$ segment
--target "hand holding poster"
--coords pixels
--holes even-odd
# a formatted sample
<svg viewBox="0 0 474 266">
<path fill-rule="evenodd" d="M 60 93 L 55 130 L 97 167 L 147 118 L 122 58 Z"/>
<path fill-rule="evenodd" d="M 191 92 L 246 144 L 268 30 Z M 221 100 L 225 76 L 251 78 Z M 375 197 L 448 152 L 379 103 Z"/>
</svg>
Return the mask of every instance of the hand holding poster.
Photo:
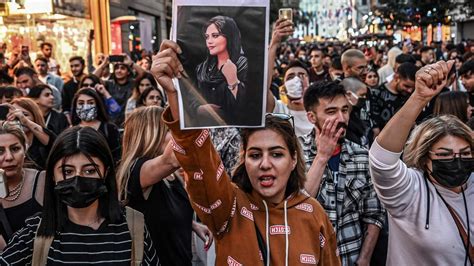
<svg viewBox="0 0 474 266">
<path fill-rule="evenodd" d="M 179 57 L 184 69 L 185 76 L 175 83 L 179 91 L 180 109 L 181 129 L 217 127 L 256 127 L 263 126 L 267 83 L 267 47 L 266 43 L 268 39 L 269 0 L 240 0 L 231 2 L 219 0 L 175 0 L 173 6 L 173 18 L 172 39 L 177 42 L 183 52 Z"/>
</svg>

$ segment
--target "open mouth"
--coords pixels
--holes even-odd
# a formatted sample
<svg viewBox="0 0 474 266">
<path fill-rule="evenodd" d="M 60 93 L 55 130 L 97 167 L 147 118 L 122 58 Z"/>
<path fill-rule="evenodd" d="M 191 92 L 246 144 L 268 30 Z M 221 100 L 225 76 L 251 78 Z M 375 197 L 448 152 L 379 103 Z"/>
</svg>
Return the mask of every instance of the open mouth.
<svg viewBox="0 0 474 266">
<path fill-rule="evenodd" d="M 263 187 L 271 187 L 273 185 L 275 178 L 276 177 L 270 176 L 261 176 L 259 179 L 260 185 Z"/>
</svg>

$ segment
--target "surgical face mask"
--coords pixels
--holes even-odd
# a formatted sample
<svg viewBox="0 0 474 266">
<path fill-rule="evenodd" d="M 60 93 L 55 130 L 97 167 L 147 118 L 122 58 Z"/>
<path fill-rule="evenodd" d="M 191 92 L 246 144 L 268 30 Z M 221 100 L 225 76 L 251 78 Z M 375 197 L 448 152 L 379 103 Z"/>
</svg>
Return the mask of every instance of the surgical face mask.
<svg viewBox="0 0 474 266">
<path fill-rule="evenodd" d="M 79 119 L 83 121 L 88 122 L 96 119 L 97 115 L 97 110 L 96 105 L 85 104 L 83 105 L 77 106 L 76 111 L 76 113 Z"/>
<path fill-rule="evenodd" d="M 81 176 L 74 176 L 74 177 L 66 179 L 57 183 L 54 189 L 55 193 L 64 204 L 73 208 L 84 208 L 89 206 L 108 191 L 104 183 L 104 179 L 83 177 Z"/>
<path fill-rule="evenodd" d="M 355 92 L 350 91 L 351 95 L 356 99 L 356 102 L 354 103 L 350 103 L 354 106 L 358 108 L 362 108 L 365 107 L 366 103 L 366 99 L 365 97 L 361 97 L 354 93 Z"/>
<path fill-rule="evenodd" d="M 458 157 L 451 160 L 440 160 L 432 159 L 432 170 L 431 174 L 434 179 L 441 185 L 448 188 L 453 188 L 461 186 L 466 183 L 474 169 L 474 158 L 460 158 Z"/>
<path fill-rule="evenodd" d="M 285 81 L 285 85 L 284 83 L 287 92 L 287 96 L 288 96 L 293 99 L 298 99 L 303 97 L 303 83 L 301 79 L 297 76 L 295 76 L 295 77 L 289 80 Z"/>
</svg>

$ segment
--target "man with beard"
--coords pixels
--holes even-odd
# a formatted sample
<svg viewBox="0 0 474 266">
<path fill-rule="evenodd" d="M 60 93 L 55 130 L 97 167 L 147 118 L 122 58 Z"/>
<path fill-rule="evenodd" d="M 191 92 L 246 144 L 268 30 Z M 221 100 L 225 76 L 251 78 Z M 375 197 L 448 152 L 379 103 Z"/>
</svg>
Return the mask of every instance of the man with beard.
<svg viewBox="0 0 474 266">
<path fill-rule="evenodd" d="M 367 61 L 363 52 L 357 49 L 349 49 L 343 53 L 341 57 L 341 62 L 344 74 L 344 78 L 350 77 L 354 77 L 364 81 L 367 73 L 368 65 Z"/>
<path fill-rule="evenodd" d="M 423 66 L 433 63 L 435 58 L 434 51 L 433 47 L 429 46 L 425 46 L 420 49 L 421 61 Z"/>
<path fill-rule="evenodd" d="M 415 86 L 415 76 L 417 68 L 414 64 L 406 62 L 400 65 L 396 70 L 394 77 L 390 82 L 381 84 L 378 88 L 371 90 L 370 99 L 370 108 L 372 117 L 373 131 L 374 139 L 380 132 L 380 131 L 385 125 L 403 105 L 413 91 Z"/>
<path fill-rule="evenodd" d="M 309 121 L 315 125 L 311 133 L 299 138 L 304 153 L 307 169 L 305 188 L 307 192 L 318 200 L 326 211 L 335 230 L 338 244 L 338 249 L 342 265 L 369 265 L 372 254 L 381 228 L 384 222 L 384 211 L 373 187 L 368 169 L 368 151 L 362 146 L 345 138 L 351 110 L 351 105 L 348 100 L 343 86 L 333 82 L 320 82 L 310 86 L 304 94 L 304 103 Z"/>
</svg>

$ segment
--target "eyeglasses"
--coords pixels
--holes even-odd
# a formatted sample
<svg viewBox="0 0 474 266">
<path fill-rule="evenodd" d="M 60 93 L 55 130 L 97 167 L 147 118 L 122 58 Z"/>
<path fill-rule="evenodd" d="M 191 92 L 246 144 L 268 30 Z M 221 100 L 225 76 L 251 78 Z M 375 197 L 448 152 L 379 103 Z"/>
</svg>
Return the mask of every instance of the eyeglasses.
<svg viewBox="0 0 474 266">
<path fill-rule="evenodd" d="M 283 113 L 266 113 L 265 118 L 272 117 L 280 119 L 286 121 L 291 121 L 291 125 L 293 129 L 294 132 L 295 130 L 294 117 L 291 115 Z"/>
<path fill-rule="evenodd" d="M 461 159 L 462 160 L 468 160 L 466 161 L 473 159 L 472 152 L 470 149 L 469 151 L 465 151 L 456 153 L 451 151 L 439 152 L 435 152 L 429 151 L 429 153 L 434 155 L 438 157 L 433 159 L 448 161 L 452 161 L 457 157 Z"/>
</svg>

